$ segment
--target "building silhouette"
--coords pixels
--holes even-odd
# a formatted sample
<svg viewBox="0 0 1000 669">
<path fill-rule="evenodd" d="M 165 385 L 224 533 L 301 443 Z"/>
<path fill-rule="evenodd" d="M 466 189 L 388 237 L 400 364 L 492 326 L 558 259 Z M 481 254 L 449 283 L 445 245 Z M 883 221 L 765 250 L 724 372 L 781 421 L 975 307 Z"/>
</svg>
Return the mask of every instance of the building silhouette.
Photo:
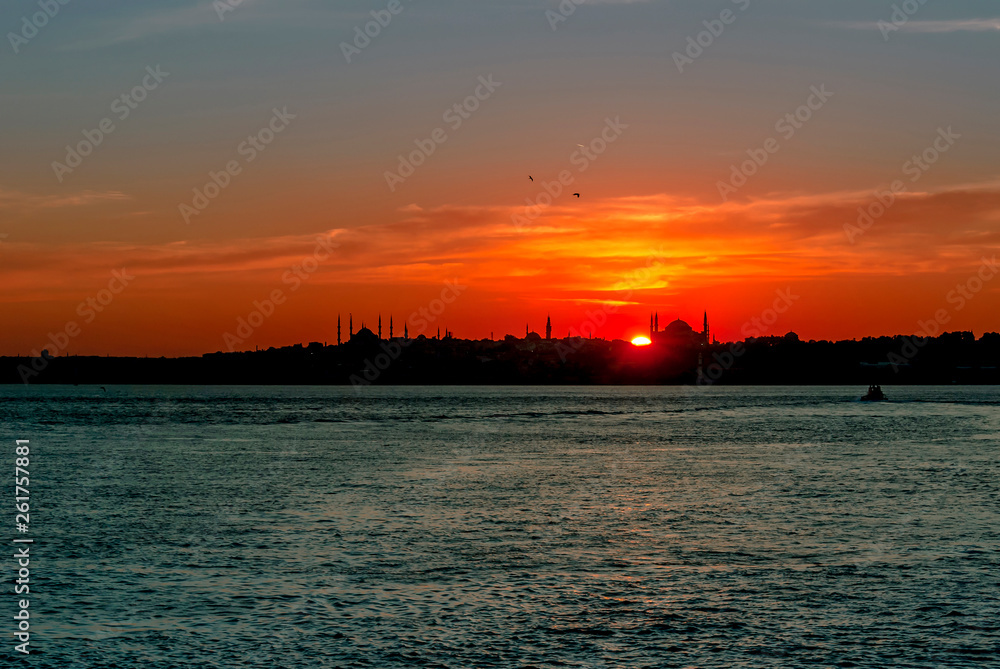
<svg viewBox="0 0 1000 669">
<path fill-rule="evenodd" d="M 1000 384 L 1000 333 L 986 333 L 978 341 L 971 332 L 946 332 L 934 337 L 884 336 L 838 341 L 801 341 L 795 333 L 747 336 L 742 342 L 719 343 L 712 335 L 706 310 L 700 332 L 679 318 L 660 329 L 658 313 L 650 313 L 650 333 L 654 346 L 639 347 L 624 339 L 594 339 L 594 327 L 581 326 L 591 337 L 571 333 L 563 338 L 553 338 L 551 315 L 547 316 L 543 338 L 527 326 L 524 339 L 509 335 L 497 339 L 459 339 L 442 323 L 435 338 L 429 325 L 411 341 L 404 318 L 403 340 L 394 337 L 394 320 L 390 314 L 388 342 L 362 322 L 360 331 L 353 330 L 353 315 L 349 315 L 349 339 L 342 336 L 342 315 L 338 314 L 337 347 L 320 342 L 265 348 L 248 341 L 244 350 L 230 350 L 183 358 L 119 358 L 41 354 L 27 357 L 0 357 L 0 383 L 105 384 L 344 384 L 356 386 L 374 384 L 537 384 L 541 385 L 616 384 L 859 384 Z"/>
<path fill-rule="evenodd" d="M 362 325 L 358 332 L 352 334 L 348 343 L 353 344 L 376 344 L 381 340 L 373 331 Z"/>
<path fill-rule="evenodd" d="M 710 342 L 708 317 L 706 311 L 704 315 L 702 332 L 697 332 L 685 321 L 678 319 L 670 323 L 660 332 L 658 324 L 658 313 L 651 316 L 651 323 L 650 340 L 655 344 L 660 344 L 677 348 L 700 347 L 707 346 Z"/>
</svg>

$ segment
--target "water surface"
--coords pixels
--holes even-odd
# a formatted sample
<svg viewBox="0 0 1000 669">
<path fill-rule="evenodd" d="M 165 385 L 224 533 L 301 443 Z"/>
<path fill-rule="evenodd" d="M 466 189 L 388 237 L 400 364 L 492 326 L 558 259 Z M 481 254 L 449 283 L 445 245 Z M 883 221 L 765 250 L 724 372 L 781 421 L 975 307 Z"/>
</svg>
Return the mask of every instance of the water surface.
<svg viewBox="0 0 1000 669">
<path fill-rule="evenodd" d="M 1000 389 L 979 387 L 885 388 L 891 402 L 870 405 L 856 401 L 863 388 L 371 388 L 360 394 L 347 388 L 23 387 L 0 387 L 0 416 L 13 458 L 13 439 L 32 439 L 33 667 L 380 667 L 979 667 L 1000 661 L 1000 464 Z"/>
</svg>

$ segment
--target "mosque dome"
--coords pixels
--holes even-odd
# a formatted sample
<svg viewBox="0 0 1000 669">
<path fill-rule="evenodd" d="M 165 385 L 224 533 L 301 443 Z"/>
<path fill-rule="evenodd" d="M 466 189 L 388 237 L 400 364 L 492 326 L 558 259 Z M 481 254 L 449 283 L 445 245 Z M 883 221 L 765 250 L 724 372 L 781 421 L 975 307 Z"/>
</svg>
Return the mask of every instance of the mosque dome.
<svg viewBox="0 0 1000 669">
<path fill-rule="evenodd" d="M 379 338 L 375 333 L 366 327 L 362 327 L 359 331 L 353 334 L 351 338 L 352 341 L 367 342 L 378 342 Z"/>
<path fill-rule="evenodd" d="M 683 320 L 677 319 L 665 327 L 664 331 L 669 336 L 689 336 L 694 332 L 692 327 Z"/>
</svg>

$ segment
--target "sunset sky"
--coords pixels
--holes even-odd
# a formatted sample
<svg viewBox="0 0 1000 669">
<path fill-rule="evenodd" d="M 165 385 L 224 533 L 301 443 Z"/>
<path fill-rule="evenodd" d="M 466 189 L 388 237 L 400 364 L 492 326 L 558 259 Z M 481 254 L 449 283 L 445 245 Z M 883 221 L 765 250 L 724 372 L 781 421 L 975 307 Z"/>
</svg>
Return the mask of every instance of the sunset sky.
<svg viewBox="0 0 1000 669">
<path fill-rule="evenodd" d="M 718 339 L 734 339 L 786 289 L 799 297 L 767 334 L 795 331 L 804 339 L 837 339 L 912 332 L 943 308 L 949 330 L 1000 331 L 1000 275 L 958 306 L 948 293 L 971 278 L 1000 248 L 1000 6 L 988 0 L 929 1 L 909 17 L 887 0 L 588 0 L 579 6 L 547 0 L 402 0 L 392 15 L 389 0 L 251 0 L 71 1 L 29 28 L 38 1 L 15 0 L 0 8 L 2 101 L 0 159 L 0 356 L 53 348 L 49 336 L 77 323 L 70 354 L 177 355 L 223 350 L 224 335 L 278 290 L 284 300 L 245 341 L 246 348 L 335 340 L 337 314 L 374 326 L 380 314 L 401 324 L 440 297 L 449 280 L 464 287 L 424 334 L 440 326 L 468 339 L 542 331 L 549 313 L 558 337 L 594 318 L 608 320 L 595 335 L 627 338 L 646 333 L 650 311 L 698 325 L 706 308 Z M 876 193 L 890 190 L 894 181 L 906 188 L 865 230 L 857 226 L 859 207 L 880 214 Z M 418 143 L 435 148 L 407 178 L 389 178 Z M 375 11 L 385 24 L 366 42 L 358 38 Z M 549 203 L 542 193 L 563 172 L 568 185 Z M 767 158 L 735 181 L 732 173 L 753 156 Z M 227 185 L 200 201 L 211 174 Z M 66 155 L 83 142 L 84 157 Z"/>
</svg>

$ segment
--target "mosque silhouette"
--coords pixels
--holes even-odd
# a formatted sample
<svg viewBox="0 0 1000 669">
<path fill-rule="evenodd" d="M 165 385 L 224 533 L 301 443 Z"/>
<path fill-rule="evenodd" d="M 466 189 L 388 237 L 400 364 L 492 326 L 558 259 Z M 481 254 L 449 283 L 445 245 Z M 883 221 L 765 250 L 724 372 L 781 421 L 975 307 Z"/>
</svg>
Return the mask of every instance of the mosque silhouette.
<svg viewBox="0 0 1000 669">
<path fill-rule="evenodd" d="M 666 326 L 663 330 L 659 329 L 659 312 L 650 315 L 649 339 L 654 344 L 666 345 L 676 348 L 692 348 L 706 346 L 712 343 L 707 310 L 703 316 L 703 328 L 701 332 L 697 332 L 685 321 L 678 318 Z M 358 331 L 354 333 L 353 322 L 353 314 L 349 314 L 348 342 L 360 344 L 376 344 L 383 340 L 382 317 L 378 317 L 378 333 L 374 332 L 363 323 Z M 531 330 L 526 323 L 524 341 L 543 342 L 542 336 Z M 553 337 L 551 316 L 547 316 L 544 341 L 551 341 Z M 337 327 L 337 345 L 343 344 L 341 318 L 338 314 Z M 394 328 L 392 315 L 389 319 L 388 340 L 394 339 Z M 409 341 L 408 327 L 404 323 L 403 341 Z M 453 339 L 452 333 L 446 329 L 444 339 Z M 442 339 L 439 327 L 435 339 Z M 421 334 L 420 339 L 428 338 Z M 513 338 L 510 334 L 507 338 Z"/>
<path fill-rule="evenodd" d="M 703 317 L 703 328 L 702 332 L 697 332 L 686 322 L 678 318 L 669 324 L 661 331 L 659 327 L 658 312 L 650 315 L 650 341 L 655 344 L 662 344 L 677 347 L 689 347 L 706 346 L 711 342 L 707 310 Z"/>
</svg>

